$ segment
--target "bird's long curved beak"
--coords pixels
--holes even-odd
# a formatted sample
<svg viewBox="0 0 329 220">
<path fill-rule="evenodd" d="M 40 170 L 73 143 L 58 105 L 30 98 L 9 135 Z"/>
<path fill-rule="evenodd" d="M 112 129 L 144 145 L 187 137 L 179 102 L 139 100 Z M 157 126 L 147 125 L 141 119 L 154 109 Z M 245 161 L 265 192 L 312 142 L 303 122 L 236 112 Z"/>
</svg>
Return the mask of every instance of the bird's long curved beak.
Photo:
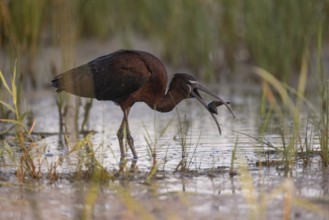
<svg viewBox="0 0 329 220">
<path fill-rule="evenodd" d="M 212 112 L 209 109 L 207 104 L 203 99 L 200 94 L 199 94 L 197 89 L 198 89 L 210 95 L 223 104 L 227 107 L 235 119 L 235 116 L 232 109 L 231 108 L 225 101 L 216 95 L 206 88 L 199 84 L 195 84 L 194 87 L 194 89 L 192 89 L 191 94 L 206 108 L 211 115 L 212 117 L 215 121 L 220 134 L 221 134 L 221 128 L 216 118 Z"/>
</svg>

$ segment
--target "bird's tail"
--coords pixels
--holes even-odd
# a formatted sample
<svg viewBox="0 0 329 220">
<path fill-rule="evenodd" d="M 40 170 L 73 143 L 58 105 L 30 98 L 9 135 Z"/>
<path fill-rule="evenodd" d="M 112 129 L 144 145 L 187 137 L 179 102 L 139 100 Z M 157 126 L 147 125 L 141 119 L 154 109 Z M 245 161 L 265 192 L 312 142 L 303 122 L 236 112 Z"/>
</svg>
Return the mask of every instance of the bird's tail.
<svg viewBox="0 0 329 220">
<path fill-rule="evenodd" d="M 51 86 L 55 88 L 56 88 L 56 92 L 59 93 L 64 90 L 60 87 L 60 79 L 61 75 L 58 76 L 51 81 Z"/>
</svg>

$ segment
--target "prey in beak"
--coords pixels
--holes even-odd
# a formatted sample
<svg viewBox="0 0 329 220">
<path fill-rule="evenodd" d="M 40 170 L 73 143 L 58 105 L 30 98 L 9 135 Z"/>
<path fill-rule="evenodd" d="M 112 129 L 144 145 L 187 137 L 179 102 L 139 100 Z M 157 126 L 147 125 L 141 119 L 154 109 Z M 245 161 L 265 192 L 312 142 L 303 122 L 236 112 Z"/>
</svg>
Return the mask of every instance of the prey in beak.
<svg viewBox="0 0 329 220">
<path fill-rule="evenodd" d="M 224 104 L 224 103 L 220 101 L 215 100 L 211 102 L 208 104 L 208 109 L 211 113 L 216 114 L 218 114 L 217 107 L 218 107 Z M 230 103 L 231 102 L 227 102 L 225 103 L 229 105 Z"/>
<path fill-rule="evenodd" d="M 208 111 L 210 113 L 216 124 L 219 132 L 221 135 L 221 128 L 214 114 L 217 114 L 217 107 L 223 105 L 229 110 L 234 118 L 235 118 L 235 116 L 233 111 L 229 105 L 231 103 L 225 101 L 202 85 L 193 77 L 190 75 L 186 74 L 185 82 L 189 88 L 189 93 L 188 95 L 197 99 Z M 206 103 L 198 91 L 202 91 L 211 96 L 216 99 L 215 100 L 208 104 Z"/>
</svg>

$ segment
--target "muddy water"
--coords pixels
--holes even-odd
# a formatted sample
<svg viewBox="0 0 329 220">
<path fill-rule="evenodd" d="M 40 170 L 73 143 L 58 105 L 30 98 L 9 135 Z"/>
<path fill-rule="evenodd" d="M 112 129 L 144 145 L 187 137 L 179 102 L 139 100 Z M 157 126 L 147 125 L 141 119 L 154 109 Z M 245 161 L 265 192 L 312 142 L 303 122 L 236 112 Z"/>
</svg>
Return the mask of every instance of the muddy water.
<svg viewBox="0 0 329 220">
<path fill-rule="evenodd" d="M 216 86 L 212 87 L 221 97 L 231 102 L 237 118 L 233 119 L 227 109 L 221 107 L 217 117 L 222 127 L 222 134 L 220 135 L 213 120 L 206 110 L 194 100 L 184 101 L 177 106 L 177 110 L 165 114 L 152 111 L 145 104 L 139 103 L 132 108 L 129 118 L 130 128 L 139 158 L 136 172 L 129 180 L 122 178 L 100 185 L 94 185 L 88 181 L 66 178 L 64 174 L 75 172 L 79 161 L 77 153 L 72 155 L 56 168 L 60 178 L 54 183 L 50 183 L 46 178 L 37 182 L 21 184 L 16 180 L 12 168 L 2 168 L 0 186 L 0 219 L 78 219 L 82 218 L 105 219 L 231 219 L 282 219 L 286 214 L 294 219 L 327 219 L 329 203 L 329 169 L 322 167 L 319 156 L 312 156 L 311 162 L 306 165 L 299 161 L 288 169 L 280 163 L 267 167 L 256 166 L 257 162 L 265 160 L 264 154 L 259 153 L 261 144 L 241 132 L 256 137 L 262 120 L 259 116 L 259 89 L 256 84 L 248 83 L 235 87 L 222 83 L 219 90 Z M 110 172 L 118 169 L 120 154 L 116 133 L 122 119 L 122 111 L 112 103 L 94 101 L 87 127 L 95 132 L 90 139 L 98 161 Z M 67 147 L 59 143 L 58 116 L 55 101 L 55 94 L 49 90 L 28 95 L 29 106 L 36 119 L 35 134 L 43 133 L 42 137 L 37 137 L 37 146 L 45 150 L 42 156 L 45 160 L 42 169 L 46 174 L 50 164 L 56 162 L 58 158 L 67 152 Z M 282 147 L 282 139 L 280 133 L 280 125 L 274 121 L 265 135 L 268 141 L 278 147 Z M 159 171 L 152 182 L 146 182 L 146 177 L 152 166 L 152 157 L 149 148 L 155 148 L 157 163 Z M 174 172 L 182 158 L 182 145 L 186 153 L 186 162 L 189 172 Z M 238 175 L 231 176 L 229 172 L 232 160 L 232 153 L 235 146 L 234 170 Z M 317 136 L 311 136 L 313 147 L 318 148 Z M 280 155 L 269 154 L 270 160 L 280 160 Z M 132 153 L 128 150 L 128 158 L 131 163 Z M 204 97 L 209 101 L 209 97 Z"/>
</svg>

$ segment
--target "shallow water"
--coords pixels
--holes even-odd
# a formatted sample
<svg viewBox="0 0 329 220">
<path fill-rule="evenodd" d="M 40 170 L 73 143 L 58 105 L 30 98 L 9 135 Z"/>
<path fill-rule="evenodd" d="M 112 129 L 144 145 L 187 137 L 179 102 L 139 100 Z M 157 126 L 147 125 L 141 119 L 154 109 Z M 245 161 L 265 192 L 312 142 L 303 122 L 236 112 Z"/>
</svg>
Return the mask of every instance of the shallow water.
<svg viewBox="0 0 329 220">
<path fill-rule="evenodd" d="M 203 219 L 239 219 L 243 218 L 256 219 L 282 219 L 285 213 L 294 219 L 325 219 L 329 217 L 327 209 L 329 205 L 329 169 L 322 167 L 319 156 L 313 155 L 307 165 L 301 160 L 287 168 L 281 161 L 282 157 L 277 154 L 264 154 L 261 143 L 241 133 L 257 138 L 259 127 L 263 122 L 259 115 L 260 89 L 253 82 L 247 82 L 243 85 L 229 86 L 222 82 L 219 89 L 212 87 L 223 99 L 231 101 L 236 116 L 234 120 L 225 107 L 219 107 L 218 119 L 222 127 L 222 134 L 220 135 L 209 113 L 195 100 L 184 101 L 177 106 L 177 110 L 165 114 L 155 112 L 143 103 L 138 103 L 133 107 L 129 116 L 130 129 L 135 141 L 135 146 L 139 157 L 135 174 L 129 174 L 130 178 L 120 178 L 95 187 L 90 181 L 67 178 L 64 174 L 75 173 L 80 156 L 75 152 L 64 159 L 63 163 L 56 168 L 60 180 L 53 182 L 43 178 L 39 181 L 34 181 L 23 184 L 16 180 L 13 167 L 1 166 L 0 199 L 0 219 L 44 219 L 50 217 L 56 219 L 79 219 L 84 217 L 96 219 Z M 55 101 L 56 93 L 48 90 L 27 95 L 29 106 L 36 119 L 35 134 L 36 146 L 45 151 L 41 155 L 43 160 L 42 169 L 46 176 L 51 164 L 56 162 L 60 156 L 65 155 L 74 146 L 73 142 L 68 148 L 59 143 L 58 116 Z M 87 129 L 96 131 L 91 137 L 91 144 L 95 152 L 97 160 L 109 171 L 118 170 L 120 154 L 116 133 L 122 119 L 122 112 L 114 103 L 94 101 Z M 273 119 L 265 136 L 267 141 L 277 147 L 282 147 L 282 138 L 280 124 Z M 151 182 L 146 182 L 146 177 L 152 166 L 152 159 L 148 146 L 156 147 L 156 157 L 159 171 Z M 188 172 L 174 172 L 182 158 L 182 140 L 184 142 Z M 271 166 L 257 166 L 258 161 L 266 161 L 266 157 L 279 162 Z M 232 152 L 236 145 L 236 153 L 233 170 L 236 175 L 230 175 Z M 314 148 L 318 148 L 318 139 L 314 133 L 310 138 Z M 168 121 L 172 121 L 162 136 L 159 135 L 166 126 Z M 181 127 L 188 132 L 182 135 L 180 131 Z M 128 149 L 129 164 L 132 158 L 131 153 Z M 97 195 L 94 199 L 90 202 L 91 195 Z M 205 97 L 209 102 L 211 97 Z"/>
<path fill-rule="evenodd" d="M 129 116 L 129 123 L 136 150 L 139 156 L 138 167 L 140 171 L 147 172 L 152 164 L 150 149 L 156 148 L 157 159 L 159 167 L 167 171 L 173 171 L 182 158 L 182 144 L 186 150 L 186 159 L 189 165 L 189 169 L 196 170 L 230 166 L 232 151 L 237 143 L 237 152 L 244 155 L 252 163 L 255 157 L 255 142 L 250 138 L 235 131 L 242 132 L 250 135 L 257 134 L 258 124 L 257 113 L 257 100 L 250 90 L 249 97 L 241 99 L 239 95 L 229 97 L 228 94 L 220 94 L 222 97 L 234 103 L 233 107 L 237 117 L 234 119 L 225 107 L 221 107 L 217 117 L 222 128 L 222 134 L 220 135 L 215 123 L 207 111 L 195 100 L 182 101 L 171 113 L 161 113 L 153 111 L 143 103 L 138 103 L 133 106 Z M 94 101 L 89 120 L 88 128 L 96 132 L 91 138 L 93 146 L 99 159 L 106 168 L 111 169 L 115 168 L 119 163 L 120 153 L 116 133 L 122 119 L 122 113 L 119 107 L 111 102 Z M 57 149 L 63 147 L 58 142 L 58 116 L 55 103 L 54 93 L 45 92 L 46 95 L 31 100 L 32 108 L 37 121 L 33 132 L 54 133 L 39 141 L 40 145 L 45 144 L 49 155 L 55 156 L 63 153 Z M 133 159 L 129 148 L 127 154 L 129 159 Z M 271 138 L 275 140 L 278 136 L 273 135 Z M 226 90 L 229 94 L 229 89 L 222 89 Z M 246 118 L 245 113 L 249 114 Z M 160 135 L 165 128 L 165 131 Z"/>
</svg>

